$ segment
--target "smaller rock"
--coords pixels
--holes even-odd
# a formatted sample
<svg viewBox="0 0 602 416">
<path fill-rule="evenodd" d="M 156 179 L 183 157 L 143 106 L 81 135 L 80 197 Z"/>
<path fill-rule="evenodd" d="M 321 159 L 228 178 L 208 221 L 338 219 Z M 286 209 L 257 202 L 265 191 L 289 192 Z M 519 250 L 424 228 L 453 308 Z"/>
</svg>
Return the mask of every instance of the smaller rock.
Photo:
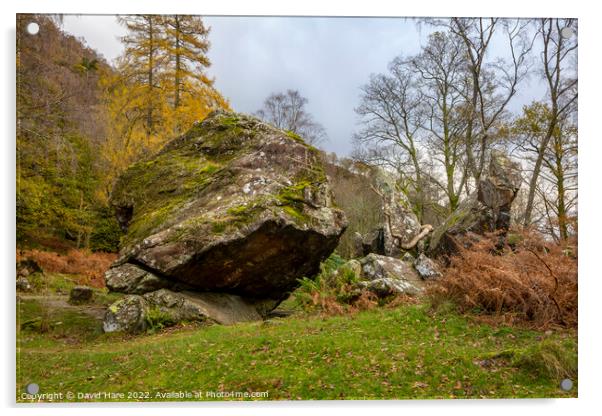
<svg viewBox="0 0 602 416">
<path fill-rule="evenodd" d="M 149 308 L 148 302 L 141 295 L 127 295 L 110 305 L 105 314 L 103 325 L 104 332 L 118 332 L 139 333 L 145 331 L 149 327 L 146 319 Z"/>
<path fill-rule="evenodd" d="M 381 278 L 370 281 L 362 281 L 358 283 L 359 287 L 367 289 L 371 291 L 381 298 L 396 294 L 405 294 L 411 296 L 418 294 L 421 290 L 411 283 L 403 279 L 385 278 Z"/>
<path fill-rule="evenodd" d="M 411 263 L 413 264 L 416 260 L 416 258 L 409 252 L 405 252 L 401 259 L 402 261 Z"/>
<path fill-rule="evenodd" d="M 69 297 L 69 303 L 76 304 L 88 303 L 92 300 L 93 294 L 93 288 L 86 286 L 76 286 L 71 289 Z"/>
<path fill-rule="evenodd" d="M 16 266 L 17 276 L 21 276 L 26 277 L 32 274 L 37 273 L 43 273 L 42 269 L 36 261 L 32 259 L 24 259 L 17 262 Z"/>
<path fill-rule="evenodd" d="M 16 283 L 16 289 L 20 291 L 25 291 L 25 292 L 33 290 L 32 289 L 32 287 L 28 279 L 24 276 L 21 276 L 17 278 Z"/>
<path fill-rule="evenodd" d="M 174 292 L 165 288 L 142 295 L 128 295 L 109 306 L 104 318 L 103 327 L 105 332 L 118 332 L 138 333 L 144 331 L 153 325 L 153 320 L 158 320 L 162 322 L 154 322 L 166 326 L 174 325 L 184 321 L 192 321 L 227 325 L 245 321 L 257 321 L 262 319 L 259 309 L 269 309 L 261 303 L 252 303 L 236 295 L 225 293 L 199 292 Z M 268 307 L 273 310 L 273 304 Z"/>
<path fill-rule="evenodd" d="M 426 280 L 433 279 L 439 279 L 442 275 L 437 265 L 433 260 L 429 258 L 422 252 L 414 262 L 414 267 L 422 279 Z"/>
<path fill-rule="evenodd" d="M 365 281 L 358 283 L 359 287 L 366 288 L 372 291 L 379 296 L 387 296 L 394 293 L 405 294 L 412 296 L 420 293 L 423 289 L 423 281 L 411 265 L 397 258 L 383 256 L 372 253 L 367 256 L 359 260 L 362 268 L 361 278 Z"/>
</svg>

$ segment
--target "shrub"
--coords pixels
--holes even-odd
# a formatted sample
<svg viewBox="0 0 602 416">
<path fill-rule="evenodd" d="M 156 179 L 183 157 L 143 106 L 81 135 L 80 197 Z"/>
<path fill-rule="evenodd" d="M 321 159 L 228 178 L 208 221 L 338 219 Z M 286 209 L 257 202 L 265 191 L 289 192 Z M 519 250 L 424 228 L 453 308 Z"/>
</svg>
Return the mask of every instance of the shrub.
<svg viewBox="0 0 602 416">
<path fill-rule="evenodd" d="M 162 330 L 162 329 L 173 325 L 176 323 L 172 316 L 168 313 L 163 311 L 157 307 L 149 308 L 146 314 L 147 332 L 152 333 Z"/>
<path fill-rule="evenodd" d="M 101 208 L 98 212 L 96 221 L 90 237 L 90 249 L 94 252 L 117 252 L 119 249 L 120 239 L 123 233 L 112 211 L 107 208 Z"/>
<path fill-rule="evenodd" d="M 378 303 L 375 295 L 368 291 L 357 287 L 358 276 L 351 270 L 345 266 L 346 260 L 334 253 L 321 265 L 321 271 L 315 279 L 300 278 L 300 287 L 293 293 L 294 303 L 303 310 L 311 313 L 316 312 L 327 315 L 341 315 L 375 307 Z"/>
<path fill-rule="evenodd" d="M 45 272 L 79 275 L 78 284 L 83 284 L 95 287 L 104 287 L 104 273 L 109 267 L 113 261 L 117 258 L 117 254 L 99 252 L 93 253 L 87 250 L 71 250 L 66 254 L 62 254 L 34 249 L 32 250 L 17 250 L 17 261 L 26 258 L 32 259 L 38 263 Z"/>
<path fill-rule="evenodd" d="M 522 232 L 520 238 L 513 239 L 512 246 L 506 245 L 500 248 L 500 237 L 494 234 L 479 239 L 474 236 L 467 237 L 457 245 L 459 249 L 458 255 L 452 257 L 442 279 L 428 288 L 428 293 L 434 306 L 446 301 L 452 301 L 462 312 L 469 311 L 503 317 L 506 323 L 521 322 L 538 327 L 543 327 L 554 324 L 570 327 L 577 326 L 577 245 L 576 241 L 561 245 L 544 240 L 542 236 L 532 232 Z"/>
</svg>

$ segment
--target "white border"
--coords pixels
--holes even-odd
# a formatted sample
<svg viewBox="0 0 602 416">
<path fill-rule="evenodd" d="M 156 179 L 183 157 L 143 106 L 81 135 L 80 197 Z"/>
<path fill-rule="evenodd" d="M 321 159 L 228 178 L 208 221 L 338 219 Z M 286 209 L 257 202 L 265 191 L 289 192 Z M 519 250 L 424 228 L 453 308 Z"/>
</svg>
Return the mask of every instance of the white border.
<svg viewBox="0 0 602 416">
<path fill-rule="evenodd" d="M 3 406 L 8 408 L 6 414 L 92 415 L 123 414 L 165 415 L 167 408 L 177 406 L 178 415 L 206 413 L 280 415 L 305 415 L 309 412 L 321 414 L 331 413 L 336 409 L 347 414 L 364 414 L 374 408 L 378 413 L 393 414 L 416 412 L 425 413 L 506 415 L 526 412 L 552 414 L 588 414 L 600 407 L 600 356 L 602 352 L 600 337 L 601 256 L 602 250 L 600 219 L 602 183 L 602 161 L 600 124 L 602 120 L 601 61 L 601 15 L 592 2 L 503 0 L 492 2 L 460 0 L 398 1 L 373 0 L 369 1 L 351 1 L 301 0 L 292 2 L 253 0 L 216 0 L 212 1 L 158 0 L 133 1 L 105 0 L 90 2 L 71 0 L 4 0 L 2 4 L 2 27 L 3 31 L 1 77 L 4 84 L 0 125 L 4 128 L 0 166 L 2 172 L 4 197 L 1 204 L 4 222 L 0 252 L 3 275 L 4 342 L 2 342 L 3 374 L 1 388 Z M 15 16 L 16 12 L 104 14 L 127 13 L 170 13 L 248 15 L 440 16 L 579 17 L 580 128 L 579 159 L 580 218 L 579 303 L 579 399 L 547 400 L 445 401 L 361 402 L 244 403 L 166 404 L 150 406 L 114 404 L 102 405 L 14 407 L 15 363 L 14 275 L 15 127 L 15 72 L 14 61 L 15 39 Z"/>
</svg>

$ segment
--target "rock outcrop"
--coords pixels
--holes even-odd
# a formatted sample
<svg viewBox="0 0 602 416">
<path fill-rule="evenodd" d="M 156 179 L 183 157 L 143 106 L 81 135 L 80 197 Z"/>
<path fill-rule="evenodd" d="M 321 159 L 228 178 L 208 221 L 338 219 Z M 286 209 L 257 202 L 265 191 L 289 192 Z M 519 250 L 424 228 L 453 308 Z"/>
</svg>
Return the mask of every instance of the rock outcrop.
<svg viewBox="0 0 602 416">
<path fill-rule="evenodd" d="M 292 133 L 280 130 L 247 115 L 216 111 L 181 137 L 170 142 L 155 156 L 133 165 L 118 179 L 110 199 L 120 224 L 126 231 L 119 258 L 104 276 L 110 290 L 139 295 L 163 289 L 175 291 L 202 292 L 238 296 L 261 312 L 273 307 L 298 285 L 297 278 L 315 276 L 319 271 L 319 265 L 335 248 L 347 225 L 344 213 L 333 206 L 331 192 L 316 150 Z"/>
<path fill-rule="evenodd" d="M 471 232 L 479 234 L 500 230 L 502 237 L 510 226 L 510 214 L 511 206 L 518 192 L 522 181 L 520 164 L 510 159 L 505 153 L 498 151 L 492 151 L 488 172 L 486 177 L 480 181 L 477 191 L 473 193 L 464 201 L 458 207 L 443 223 L 433 231 L 429 244 L 428 252 L 434 255 L 453 252 L 455 248 L 454 236 Z"/>
<path fill-rule="evenodd" d="M 142 296 L 138 295 L 128 295 L 118 300 L 109 306 L 105 314 L 103 322 L 103 330 L 106 332 L 122 332 L 137 333 L 142 332 L 148 328 L 148 304 Z"/>
<path fill-rule="evenodd" d="M 422 226 L 413 211 L 407 197 L 396 188 L 394 179 L 382 170 L 378 170 L 375 176 L 373 190 L 376 196 L 381 198 L 383 222 L 377 227 L 365 235 L 358 234 L 354 236 L 356 240 L 355 246 L 357 251 L 356 256 L 365 256 L 371 253 L 387 256 L 400 257 L 404 251 L 413 249 L 431 230 L 430 226 Z"/>
</svg>

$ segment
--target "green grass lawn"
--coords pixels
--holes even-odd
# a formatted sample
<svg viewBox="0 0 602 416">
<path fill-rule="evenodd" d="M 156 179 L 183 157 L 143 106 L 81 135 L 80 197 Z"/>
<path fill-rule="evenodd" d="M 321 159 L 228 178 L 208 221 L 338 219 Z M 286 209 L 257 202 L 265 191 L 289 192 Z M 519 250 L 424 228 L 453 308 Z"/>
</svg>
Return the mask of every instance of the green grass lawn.
<svg viewBox="0 0 602 416">
<path fill-rule="evenodd" d="M 125 393 L 123 400 L 166 400 L 156 394 L 174 392 L 202 392 L 187 400 L 210 400 L 205 392 L 268 392 L 268 398 L 275 400 L 352 399 L 498 398 L 503 397 L 577 397 L 576 368 L 577 352 L 576 331 L 559 331 L 548 333 L 474 323 L 471 319 L 451 312 L 433 312 L 425 305 L 406 305 L 391 309 L 383 308 L 359 313 L 355 315 L 324 318 L 299 314 L 263 322 L 204 327 L 190 325 L 156 333 L 137 336 L 103 334 L 97 319 L 76 309 L 54 310 L 49 314 L 50 328 L 45 334 L 33 327 L 20 330 L 17 336 L 17 402 L 30 402 L 22 398 L 26 384 L 34 382 L 40 385 L 40 393 L 73 392 L 87 393 L 104 392 Z M 20 300 L 19 319 L 23 322 L 39 316 L 44 307 L 40 299 Z M 569 374 L 576 384 L 569 393 L 559 389 L 559 381 Z M 103 397 L 78 398 L 73 401 L 99 400 Z"/>
</svg>

